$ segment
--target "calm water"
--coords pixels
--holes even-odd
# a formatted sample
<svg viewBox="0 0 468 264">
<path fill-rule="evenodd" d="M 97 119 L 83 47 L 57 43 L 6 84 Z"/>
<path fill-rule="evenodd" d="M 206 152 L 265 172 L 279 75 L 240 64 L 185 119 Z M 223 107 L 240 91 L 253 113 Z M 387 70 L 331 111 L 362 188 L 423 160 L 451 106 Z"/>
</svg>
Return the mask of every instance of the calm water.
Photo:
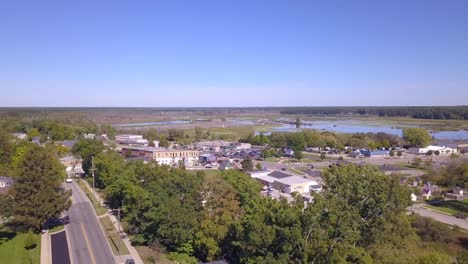
<svg viewBox="0 0 468 264">
<path fill-rule="evenodd" d="M 121 124 L 117 124 L 111 125 L 114 127 L 127 127 L 144 126 L 163 125 L 168 125 L 187 124 L 192 123 L 192 121 L 177 120 L 175 121 L 169 121 L 151 122 L 133 123 Z"/>
<path fill-rule="evenodd" d="M 286 124 L 282 124 L 282 126 L 274 128 L 272 131 L 293 132 L 301 131 L 301 128 L 307 128 L 319 130 L 323 131 L 327 131 L 343 133 L 375 133 L 382 132 L 395 135 L 402 136 L 402 129 L 389 126 L 380 125 L 364 124 L 362 122 L 353 120 L 347 120 L 345 121 L 316 121 L 303 125 L 299 129 L 294 126 L 296 125 Z M 437 132 L 430 134 L 436 139 L 463 140 L 468 140 L 468 130 L 460 130 L 458 131 L 443 131 Z"/>
</svg>

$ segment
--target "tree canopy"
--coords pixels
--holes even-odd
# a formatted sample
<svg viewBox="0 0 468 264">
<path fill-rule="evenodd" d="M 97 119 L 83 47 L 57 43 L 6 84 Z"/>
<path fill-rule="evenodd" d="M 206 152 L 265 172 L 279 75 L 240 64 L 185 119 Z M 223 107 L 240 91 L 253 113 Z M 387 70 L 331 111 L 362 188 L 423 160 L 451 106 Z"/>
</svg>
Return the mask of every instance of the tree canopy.
<svg viewBox="0 0 468 264">
<path fill-rule="evenodd" d="M 62 189 L 61 184 L 65 178 L 64 168 L 53 154 L 43 147 L 33 146 L 25 155 L 18 167 L 18 173 L 16 176 L 16 180 L 10 192 L 3 210 L 13 223 L 30 228 L 37 232 L 41 229 L 48 220 L 59 217 L 63 211 L 68 209 L 71 205 L 70 197 L 72 192 Z"/>
</svg>

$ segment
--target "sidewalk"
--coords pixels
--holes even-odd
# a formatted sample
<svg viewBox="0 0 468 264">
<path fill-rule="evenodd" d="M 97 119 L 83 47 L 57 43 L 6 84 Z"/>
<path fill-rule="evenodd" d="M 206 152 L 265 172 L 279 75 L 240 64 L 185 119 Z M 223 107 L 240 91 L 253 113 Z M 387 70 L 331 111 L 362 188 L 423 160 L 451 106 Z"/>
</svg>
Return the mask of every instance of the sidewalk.
<svg viewBox="0 0 468 264">
<path fill-rule="evenodd" d="M 127 258 L 133 258 L 135 262 L 135 263 L 140 264 L 144 264 L 144 263 L 135 248 L 131 245 L 131 240 L 127 237 L 121 239 L 125 242 L 125 244 L 131 255 L 131 256 L 126 255 L 120 256 L 115 256 L 115 259 L 121 261 L 121 263 L 124 263 Z M 120 224 L 117 219 L 113 214 L 107 213 L 101 216 L 102 217 L 109 216 L 114 226 L 117 231 L 120 230 L 119 224 L 120 226 Z M 103 205 L 103 201 L 97 192 L 94 191 L 89 184 L 85 181 L 82 181 L 86 184 L 85 185 L 100 203 Z"/>
<path fill-rule="evenodd" d="M 47 230 L 42 234 L 41 235 L 41 243 L 40 262 L 42 264 L 50 264 L 52 263 L 51 258 L 51 245 L 50 236 Z"/>
</svg>

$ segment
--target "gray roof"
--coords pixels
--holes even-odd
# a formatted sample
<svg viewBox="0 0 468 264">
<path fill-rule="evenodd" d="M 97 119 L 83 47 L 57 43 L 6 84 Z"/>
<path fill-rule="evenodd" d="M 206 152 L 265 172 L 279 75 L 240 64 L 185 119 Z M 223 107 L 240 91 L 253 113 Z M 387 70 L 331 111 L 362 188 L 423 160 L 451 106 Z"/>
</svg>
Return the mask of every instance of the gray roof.
<svg viewBox="0 0 468 264">
<path fill-rule="evenodd" d="M 223 160 L 219 166 L 220 171 L 221 170 L 225 170 L 228 166 L 232 167 L 232 163 L 228 160 L 224 160 L 224 162 Z"/>
<path fill-rule="evenodd" d="M 279 179 L 280 179 L 292 176 L 293 175 L 288 174 L 278 171 L 274 171 L 268 174 L 268 175 L 274 178 Z"/>
<path fill-rule="evenodd" d="M 0 181 L 4 182 L 11 185 L 12 184 L 16 181 L 12 178 L 4 176 L 0 176 Z"/>
</svg>

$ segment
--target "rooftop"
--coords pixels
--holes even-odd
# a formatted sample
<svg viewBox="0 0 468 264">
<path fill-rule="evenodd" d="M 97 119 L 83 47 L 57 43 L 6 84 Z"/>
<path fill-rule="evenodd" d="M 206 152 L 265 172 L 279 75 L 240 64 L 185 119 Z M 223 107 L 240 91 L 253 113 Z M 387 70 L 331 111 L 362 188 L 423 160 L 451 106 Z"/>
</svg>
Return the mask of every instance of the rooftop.
<svg viewBox="0 0 468 264">
<path fill-rule="evenodd" d="M 292 176 L 293 175 L 285 173 L 278 171 L 274 171 L 268 174 L 268 175 L 274 178 L 279 179 L 280 179 Z"/>
<path fill-rule="evenodd" d="M 319 184 L 315 181 L 299 176 L 292 176 L 288 177 L 275 180 L 278 182 L 281 183 L 288 185 L 291 185 L 305 183 L 309 182 L 310 183 L 313 185 L 317 185 Z"/>
</svg>

